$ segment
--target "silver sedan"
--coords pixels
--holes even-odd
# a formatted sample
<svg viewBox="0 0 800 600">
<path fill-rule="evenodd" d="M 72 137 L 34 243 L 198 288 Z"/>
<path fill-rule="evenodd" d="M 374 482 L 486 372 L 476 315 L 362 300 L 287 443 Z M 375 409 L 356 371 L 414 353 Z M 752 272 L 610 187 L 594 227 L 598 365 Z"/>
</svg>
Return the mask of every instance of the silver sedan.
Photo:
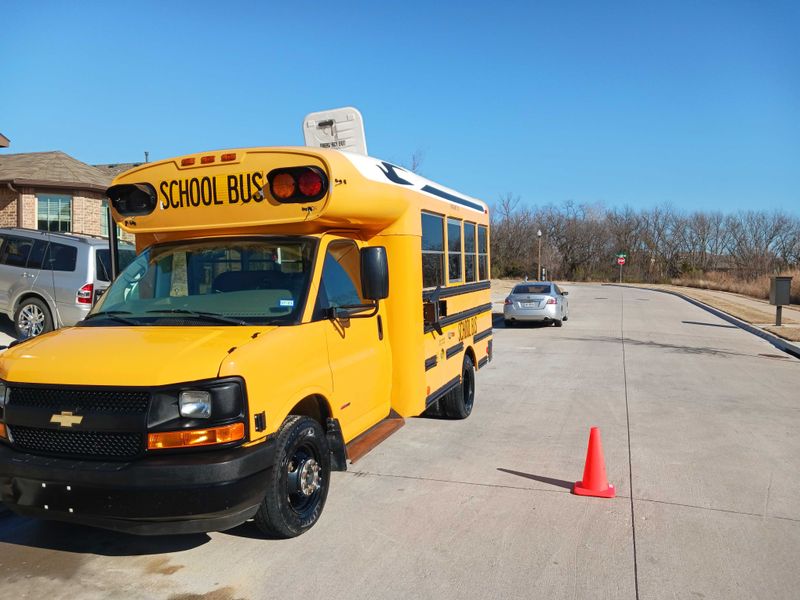
<svg viewBox="0 0 800 600">
<path fill-rule="evenodd" d="M 504 300 L 504 322 L 506 327 L 512 327 L 517 321 L 553 323 L 557 327 L 561 327 L 563 322 L 568 320 L 568 302 L 566 297 L 568 292 L 561 290 L 554 282 L 544 281 L 535 281 L 516 284 L 510 295 Z"/>
</svg>

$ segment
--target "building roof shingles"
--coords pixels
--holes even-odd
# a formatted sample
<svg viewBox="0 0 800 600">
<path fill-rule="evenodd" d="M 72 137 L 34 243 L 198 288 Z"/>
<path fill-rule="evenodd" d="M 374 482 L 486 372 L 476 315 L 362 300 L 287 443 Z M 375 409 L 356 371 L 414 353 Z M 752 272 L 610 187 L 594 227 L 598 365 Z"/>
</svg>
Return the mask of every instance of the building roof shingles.
<svg viewBox="0 0 800 600">
<path fill-rule="evenodd" d="M 14 185 L 44 186 L 55 187 L 62 186 L 72 188 L 104 192 L 111 182 L 115 174 L 102 169 L 84 163 L 60 151 L 17 154 L 0 154 L 0 183 L 10 183 Z"/>
</svg>

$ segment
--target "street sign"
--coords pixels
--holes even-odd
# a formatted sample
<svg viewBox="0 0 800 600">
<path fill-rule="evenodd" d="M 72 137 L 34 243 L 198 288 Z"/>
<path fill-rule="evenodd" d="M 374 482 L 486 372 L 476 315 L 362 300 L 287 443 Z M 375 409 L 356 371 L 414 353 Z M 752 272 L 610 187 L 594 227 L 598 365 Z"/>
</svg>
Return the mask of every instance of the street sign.
<svg viewBox="0 0 800 600">
<path fill-rule="evenodd" d="M 625 252 L 620 252 L 615 255 L 619 258 L 627 258 L 627 253 Z"/>
<path fill-rule="evenodd" d="M 623 256 L 618 256 L 617 259 L 617 264 L 621 266 L 625 264 L 626 262 L 626 258 Z"/>
</svg>

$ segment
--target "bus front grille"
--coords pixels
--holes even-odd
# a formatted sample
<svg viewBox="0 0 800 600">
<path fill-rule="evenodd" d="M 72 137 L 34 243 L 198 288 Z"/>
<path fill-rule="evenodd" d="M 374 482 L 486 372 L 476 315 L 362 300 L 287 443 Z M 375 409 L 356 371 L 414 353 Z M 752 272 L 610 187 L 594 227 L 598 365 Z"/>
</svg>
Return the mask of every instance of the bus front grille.
<svg viewBox="0 0 800 600">
<path fill-rule="evenodd" d="M 9 386 L 9 404 L 15 406 L 50 410 L 54 411 L 67 410 L 78 411 L 82 413 L 121 414 L 143 414 L 147 411 L 150 398 L 149 391 L 110 389 L 87 389 L 63 387 L 49 387 L 39 386 L 31 387 Z"/>
<path fill-rule="evenodd" d="M 143 433 L 127 432 L 64 431 L 15 425 L 9 425 L 11 441 L 15 447 L 21 450 L 37 453 L 80 458 L 120 460 L 136 458 L 144 453 L 145 436 Z"/>
</svg>

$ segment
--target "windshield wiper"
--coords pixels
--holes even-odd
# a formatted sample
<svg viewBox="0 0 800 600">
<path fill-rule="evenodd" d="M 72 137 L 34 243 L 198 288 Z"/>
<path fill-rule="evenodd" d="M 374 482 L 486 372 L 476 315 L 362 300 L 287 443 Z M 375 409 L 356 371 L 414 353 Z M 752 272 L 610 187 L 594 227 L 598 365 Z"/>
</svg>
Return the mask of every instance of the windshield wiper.
<svg viewBox="0 0 800 600">
<path fill-rule="evenodd" d="M 131 325 L 139 325 L 139 322 L 120 316 L 121 315 L 127 315 L 134 314 L 129 311 L 114 310 L 112 311 L 102 311 L 95 313 L 89 315 L 83 319 L 83 322 L 96 318 L 105 318 Z"/>
<path fill-rule="evenodd" d="M 181 314 L 200 319 L 204 319 L 212 321 L 240 325 L 249 325 L 246 321 L 225 316 L 217 313 L 209 312 L 195 311 L 186 309 L 174 308 L 164 308 L 166 309 L 149 310 L 145 312 L 150 313 L 158 313 Z"/>
</svg>

